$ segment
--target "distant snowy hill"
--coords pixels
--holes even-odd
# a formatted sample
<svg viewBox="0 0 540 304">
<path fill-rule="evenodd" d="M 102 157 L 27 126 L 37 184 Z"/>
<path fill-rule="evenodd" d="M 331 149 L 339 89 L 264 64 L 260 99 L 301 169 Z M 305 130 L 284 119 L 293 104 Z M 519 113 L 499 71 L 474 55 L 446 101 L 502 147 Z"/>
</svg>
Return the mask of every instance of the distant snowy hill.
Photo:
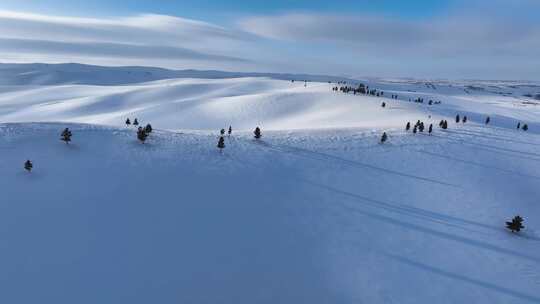
<svg viewBox="0 0 540 304">
<path fill-rule="evenodd" d="M 285 80 L 314 81 L 321 82 L 334 81 L 353 81 L 344 77 L 340 77 L 320 75 L 267 73 L 253 73 L 231 72 L 208 70 L 170 70 L 161 68 L 149 67 L 108 67 L 88 65 L 72 63 L 66 64 L 37 64 L 0 64 L 0 85 L 26 85 L 30 84 L 37 85 L 82 84 L 93 85 L 116 85 L 131 84 L 165 79 L 182 78 L 193 78 L 216 79 L 247 77 L 265 77 L 273 79 Z"/>
</svg>

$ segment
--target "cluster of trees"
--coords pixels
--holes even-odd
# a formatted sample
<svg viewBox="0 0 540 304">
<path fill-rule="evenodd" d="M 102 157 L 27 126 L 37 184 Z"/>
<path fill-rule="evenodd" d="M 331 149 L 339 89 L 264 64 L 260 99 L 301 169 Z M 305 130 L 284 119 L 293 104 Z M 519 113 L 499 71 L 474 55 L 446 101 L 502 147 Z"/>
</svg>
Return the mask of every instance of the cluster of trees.
<svg viewBox="0 0 540 304">
<path fill-rule="evenodd" d="M 217 149 L 218 148 L 219 148 L 221 153 L 226 146 L 225 143 L 225 139 L 224 137 L 225 133 L 225 129 L 221 129 L 220 132 L 220 136 L 218 139 Z M 259 139 L 263 136 L 262 135 L 260 127 L 256 127 L 254 131 L 254 137 L 255 139 Z M 232 126 L 229 126 L 227 133 L 228 137 L 230 137 L 232 133 Z"/>
<path fill-rule="evenodd" d="M 398 99 L 398 95 L 393 94 L 392 96 L 391 94 L 391 98 L 394 99 Z"/>
<path fill-rule="evenodd" d="M 138 126 L 139 124 L 138 120 L 136 117 L 133 122 L 134 127 L 135 126 Z M 127 118 L 126 122 L 124 123 L 128 126 L 132 124 L 129 118 Z"/>
<path fill-rule="evenodd" d="M 413 128 L 413 134 L 415 134 L 418 132 L 424 132 L 425 129 L 425 125 L 423 121 L 418 120 L 415 124 Z M 405 130 L 408 131 L 411 129 L 411 123 L 409 122 L 407 122 Z M 433 131 L 433 126 L 431 123 L 428 128 L 428 132 L 430 135 Z"/>
<path fill-rule="evenodd" d="M 351 86 L 337 86 L 332 88 L 332 90 L 337 92 L 348 93 L 352 92 L 354 95 L 359 94 L 370 95 L 380 97 L 380 96 L 384 96 L 384 91 L 380 91 L 376 89 L 372 89 L 370 90 L 369 86 L 365 86 L 365 85 L 361 83 L 356 88 Z"/>
<path fill-rule="evenodd" d="M 443 129 L 447 129 L 448 128 L 448 124 L 447 120 L 441 120 L 439 124 L 439 127 Z"/>
<path fill-rule="evenodd" d="M 461 119 L 459 114 L 457 114 L 455 119 L 456 123 L 459 123 L 461 121 L 462 123 L 466 123 L 468 119 L 467 116 L 463 116 L 463 119 L 462 117 Z"/>
<path fill-rule="evenodd" d="M 223 151 L 221 150 L 225 148 L 225 141 L 224 137 L 225 133 L 225 129 L 221 129 L 220 132 L 220 137 L 219 137 L 217 146 L 220 150 L 220 153 Z M 229 135 L 229 138 L 232 133 L 232 126 L 229 126 L 227 133 L 228 137 Z"/>
<path fill-rule="evenodd" d="M 521 122 L 518 122 L 517 127 L 518 130 L 521 129 L 524 131 L 527 131 L 528 130 L 528 126 L 527 124 L 523 124 L 521 127 Z"/>
<path fill-rule="evenodd" d="M 137 139 L 143 143 L 143 145 L 145 141 L 150 134 L 153 130 L 151 125 L 149 124 L 148 124 L 144 127 L 138 127 L 137 132 Z"/>
</svg>

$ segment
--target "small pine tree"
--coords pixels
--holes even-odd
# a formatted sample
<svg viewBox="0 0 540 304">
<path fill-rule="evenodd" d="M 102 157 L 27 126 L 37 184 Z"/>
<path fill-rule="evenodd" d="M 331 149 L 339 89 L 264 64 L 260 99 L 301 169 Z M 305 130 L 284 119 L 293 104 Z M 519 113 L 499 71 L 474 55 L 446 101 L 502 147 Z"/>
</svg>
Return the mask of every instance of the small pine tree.
<svg viewBox="0 0 540 304">
<path fill-rule="evenodd" d="M 422 121 L 419 125 L 419 131 L 422 132 L 424 131 L 425 127 L 423 122 Z"/>
<path fill-rule="evenodd" d="M 221 129 L 220 132 L 220 133 L 222 137 L 225 133 L 225 129 Z"/>
<path fill-rule="evenodd" d="M 414 126 L 413 130 L 413 134 L 416 134 L 417 132 L 417 126 Z"/>
<path fill-rule="evenodd" d="M 527 131 L 528 129 L 528 125 L 526 124 L 524 124 L 522 128 L 523 131 Z"/>
<path fill-rule="evenodd" d="M 143 127 L 139 127 L 137 133 L 137 137 L 144 145 L 145 140 L 147 139 L 148 135 Z"/>
<path fill-rule="evenodd" d="M 136 119 L 138 118 L 135 118 L 133 124 L 134 126 L 138 126 L 139 124 L 138 120 Z"/>
<path fill-rule="evenodd" d="M 63 141 L 67 144 L 71 141 L 72 133 L 68 128 L 65 128 L 61 134 L 61 140 Z"/>
<path fill-rule="evenodd" d="M 439 127 L 441 127 L 442 129 L 444 122 L 444 120 L 441 120 L 439 123 Z"/>
<path fill-rule="evenodd" d="M 456 123 L 459 123 L 460 122 L 460 118 L 459 114 L 457 115 L 456 116 Z"/>
<path fill-rule="evenodd" d="M 127 126 L 131 125 L 131 122 L 129 118 L 127 118 L 125 123 Z"/>
<path fill-rule="evenodd" d="M 516 128 L 519 130 L 521 128 L 521 124 L 519 121 Z"/>
<path fill-rule="evenodd" d="M 149 124 L 147 124 L 144 129 L 147 134 L 151 133 L 153 130 L 152 126 Z"/>
<path fill-rule="evenodd" d="M 433 130 L 433 124 L 430 124 L 428 129 L 428 133 L 431 134 Z"/>
<path fill-rule="evenodd" d="M 411 126 L 410 122 L 408 122 L 406 126 L 406 131 L 409 131 Z"/>
<path fill-rule="evenodd" d="M 488 116 L 485 121 L 485 123 L 486 125 L 490 123 L 490 117 Z"/>
<path fill-rule="evenodd" d="M 220 150 L 221 153 L 222 151 L 222 149 L 225 148 L 225 143 L 224 138 L 223 136 L 219 136 L 221 137 L 219 138 L 217 146 Z"/>
<path fill-rule="evenodd" d="M 518 215 L 514 217 L 511 222 L 506 222 L 506 228 L 510 230 L 511 230 L 512 233 L 517 232 L 518 232 L 522 229 L 524 229 L 524 226 L 522 225 L 523 221 L 523 218 Z"/>
<path fill-rule="evenodd" d="M 384 108 L 385 108 L 386 104 L 385 102 L 382 102 L 381 106 Z"/>
<path fill-rule="evenodd" d="M 27 160 L 24 165 L 24 169 L 28 171 L 29 172 L 31 172 L 32 168 L 33 170 L 33 165 L 31 161 L 29 160 Z"/>
<path fill-rule="evenodd" d="M 386 142 L 388 137 L 386 133 L 387 132 L 383 132 L 380 142 L 382 143 Z"/>
<path fill-rule="evenodd" d="M 232 126 L 229 126 L 228 132 L 228 136 L 230 136 L 232 133 Z"/>
<path fill-rule="evenodd" d="M 466 123 L 467 121 L 467 116 L 464 116 L 462 120 L 462 123 Z"/>
<path fill-rule="evenodd" d="M 261 136 L 261 131 L 259 127 L 255 127 L 257 128 L 254 131 L 254 137 L 257 139 L 261 138 L 262 134 Z"/>
</svg>

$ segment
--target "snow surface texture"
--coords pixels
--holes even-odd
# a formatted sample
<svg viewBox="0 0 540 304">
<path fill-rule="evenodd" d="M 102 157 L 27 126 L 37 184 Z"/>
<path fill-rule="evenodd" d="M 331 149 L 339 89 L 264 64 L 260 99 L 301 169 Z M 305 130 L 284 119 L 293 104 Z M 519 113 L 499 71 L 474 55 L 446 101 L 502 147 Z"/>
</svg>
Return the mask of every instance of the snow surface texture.
<svg viewBox="0 0 540 304">
<path fill-rule="evenodd" d="M 539 110 L 533 98 L 523 97 L 536 89 L 504 82 L 495 85 L 513 94 L 502 95 L 489 91 L 490 82 L 474 83 L 485 90 L 469 90 L 470 82 L 435 84 L 437 89 L 413 81 L 369 80 L 372 88 L 384 88 L 385 96 L 397 93 L 402 100 L 349 95 L 332 92 L 328 83 L 307 83 L 255 78 L 230 79 L 173 79 L 133 85 L 97 86 L 84 85 L 0 86 L 0 185 L 2 192 L 0 219 L 0 303 L 540 303 L 540 159 Z M 433 135 L 405 133 L 404 124 L 419 119 L 437 125 L 443 116 L 449 123 L 448 131 L 435 127 Z M 155 127 L 145 145 L 136 140 L 135 127 L 122 125 L 127 117 Z M 525 229 L 519 235 L 506 231 L 503 223 L 518 213 L 525 218 Z M 223 153 L 217 151 L 217 129 L 234 126 Z M 430 106 L 406 101 L 410 96 L 439 99 L 443 104 Z M 60 132 L 67 126 L 74 132 L 71 144 L 60 142 Z M 255 125 L 262 126 L 263 138 L 255 141 L 251 132 Z M 22 169 L 25 159 L 32 159 L 35 168 L 30 174 Z M 528 132 L 515 130 L 517 120 L 530 124 Z M 470 122 L 455 124 L 454 115 L 469 115 Z M 386 144 L 378 144 L 382 130 L 390 135 Z M 491 125 L 483 125 L 484 116 L 491 115 Z"/>
</svg>

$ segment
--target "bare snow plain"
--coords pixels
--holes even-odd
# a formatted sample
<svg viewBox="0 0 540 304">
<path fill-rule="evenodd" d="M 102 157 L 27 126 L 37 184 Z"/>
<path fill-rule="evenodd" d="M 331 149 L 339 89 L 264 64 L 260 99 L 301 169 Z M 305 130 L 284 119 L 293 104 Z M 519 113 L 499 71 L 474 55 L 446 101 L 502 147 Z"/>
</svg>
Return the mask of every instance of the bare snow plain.
<svg viewBox="0 0 540 304">
<path fill-rule="evenodd" d="M 462 81 L 421 81 L 397 79 L 367 79 L 362 82 L 384 91 L 384 98 L 332 92 L 332 83 L 282 80 L 260 77 L 212 79 L 180 78 L 111 85 L 79 84 L 63 79 L 56 84 L 14 83 L 0 85 L 0 303 L 540 303 L 540 102 L 534 98 L 540 86 L 530 82 Z M 137 141 L 135 127 L 123 125 L 128 117 L 155 128 L 144 145 Z M 434 134 L 404 132 L 405 123 L 420 120 L 434 124 Z M 506 230 L 503 223 L 518 214 L 524 217 L 525 229 L 516 235 Z M 220 128 L 234 128 L 221 154 L 216 147 Z M 72 143 L 60 142 L 60 132 L 67 126 L 73 131 Z M 30 174 L 22 169 L 25 159 L 32 159 L 35 168 Z M 252 132 L 255 126 L 262 127 L 263 138 L 255 141 Z M 468 115 L 469 122 L 455 124 L 455 114 Z M 437 127 L 442 118 L 450 122 L 447 131 Z M 529 131 L 516 130 L 517 121 L 528 124 Z M 390 136 L 385 144 L 378 143 L 383 130 Z M 423 96 L 424 104 L 407 101 Z M 428 100 L 441 101 L 440 105 L 427 105 Z M 492 123 L 483 124 L 489 114 Z M 386 98 L 397 93 L 398 100 Z"/>
</svg>

